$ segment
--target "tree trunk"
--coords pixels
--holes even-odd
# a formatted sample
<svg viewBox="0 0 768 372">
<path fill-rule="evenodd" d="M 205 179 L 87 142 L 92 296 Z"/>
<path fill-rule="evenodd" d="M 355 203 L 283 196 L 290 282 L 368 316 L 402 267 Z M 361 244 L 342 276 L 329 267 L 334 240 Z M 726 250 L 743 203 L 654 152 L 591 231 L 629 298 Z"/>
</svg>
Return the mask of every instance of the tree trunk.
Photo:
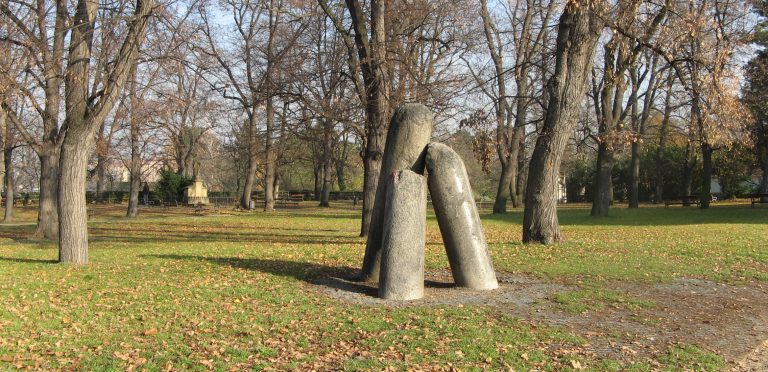
<svg viewBox="0 0 768 372">
<path fill-rule="evenodd" d="M 516 179 L 517 186 L 515 190 L 517 193 L 513 197 L 518 201 L 513 205 L 518 206 L 523 206 L 525 198 L 526 174 L 528 167 L 526 155 L 526 142 L 525 133 L 520 139 L 518 157 L 517 162 L 518 160 L 518 173 Z"/>
<path fill-rule="evenodd" d="M 547 85 L 549 99 L 543 126 L 532 155 L 526 190 L 523 227 L 523 243 L 538 242 L 546 244 L 562 240 L 556 211 L 558 179 L 563 152 L 577 120 L 586 89 L 586 82 L 595 54 L 596 44 L 602 28 L 599 15 L 593 12 L 605 6 L 604 1 L 595 1 L 593 6 L 584 6 L 577 2 L 568 2 L 560 19 L 556 47 L 556 62 L 554 74 Z"/>
<path fill-rule="evenodd" d="M 590 216 L 607 216 L 612 198 L 612 179 L 614 162 L 613 151 L 608 148 L 608 144 L 601 142 L 598 148 L 596 173 L 595 178 L 595 185 L 593 193 L 593 202 Z"/>
<path fill-rule="evenodd" d="M 506 206 L 511 193 L 511 185 L 514 178 L 513 169 L 512 164 L 515 161 L 510 161 L 511 158 L 501 162 L 501 171 L 496 196 L 493 207 L 493 214 L 502 214 L 507 212 Z"/>
<path fill-rule="evenodd" d="M 248 143 L 248 157 L 247 168 L 245 174 L 245 179 L 243 184 L 243 188 L 240 201 L 240 209 L 250 210 L 252 209 L 251 200 L 251 194 L 252 196 L 258 165 L 258 140 L 256 120 L 256 112 L 249 113 L 248 130 L 249 130 Z"/>
<path fill-rule="evenodd" d="M 6 119 L 7 117 L 4 108 L 0 106 L 0 191 L 2 191 L 5 184 L 6 169 L 8 169 L 5 159 L 5 153 L 6 145 L 10 143 L 7 138 L 9 134 L 7 130 L 7 123 Z"/>
<path fill-rule="evenodd" d="M 314 188 L 313 194 L 314 200 L 321 200 L 322 190 L 322 185 L 324 177 L 323 172 L 322 162 L 317 161 L 313 164 Z"/>
<path fill-rule="evenodd" d="M 13 219 L 13 206 L 15 187 L 15 183 L 13 169 L 12 158 L 13 146 L 6 145 L 3 152 L 4 154 L 5 178 L 5 187 L 6 191 L 5 198 L 5 206 L 3 222 L 11 222 Z M 6 137 L 6 141 L 8 141 L 8 137 Z"/>
<path fill-rule="evenodd" d="M 639 139 L 644 133 L 644 118 L 642 122 L 638 116 L 637 81 L 633 70 L 633 93 L 630 99 L 631 111 L 632 128 L 637 130 L 637 136 L 631 144 L 631 150 L 629 182 L 630 189 L 629 193 L 628 208 L 639 208 L 639 183 L 640 161 L 640 143 Z M 650 87 L 646 94 L 651 96 Z M 646 109 L 650 102 L 645 101 Z M 653 85 L 653 80 L 649 83 Z"/>
<path fill-rule="evenodd" d="M 711 185 L 713 169 L 712 164 L 712 154 L 714 150 L 709 143 L 705 142 L 701 144 L 702 162 L 702 179 L 700 199 L 700 208 L 705 209 L 709 208 L 711 200 Z"/>
<path fill-rule="evenodd" d="M 141 189 L 141 159 L 140 134 L 141 124 L 138 111 L 140 104 L 140 100 L 137 94 L 136 84 L 137 72 L 137 66 L 132 66 L 130 88 L 131 110 L 129 119 L 130 121 L 130 141 L 131 151 L 130 174 L 129 202 L 127 212 L 127 217 L 134 218 L 138 216 L 139 193 Z"/>
<path fill-rule="evenodd" d="M 685 159 L 683 166 L 682 185 L 682 192 L 684 196 L 691 196 L 692 194 L 693 168 L 694 169 L 696 163 L 692 148 L 691 141 L 686 144 Z M 690 206 L 690 199 L 687 198 L 683 200 L 683 206 Z"/>
<path fill-rule="evenodd" d="M 266 107 L 266 121 L 265 144 L 265 151 L 266 155 L 265 164 L 265 192 L 264 211 L 269 212 L 274 211 L 275 198 L 274 191 L 274 179 L 275 179 L 277 163 L 276 162 L 276 154 L 274 146 L 274 111 L 273 98 L 267 98 Z"/>
<path fill-rule="evenodd" d="M 673 82 L 672 76 L 671 74 L 667 81 L 667 85 L 664 110 L 663 116 L 659 130 L 659 141 L 655 159 L 655 170 L 656 174 L 655 181 L 654 203 L 658 204 L 663 202 L 664 176 L 664 171 L 665 158 L 664 158 L 666 147 L 667 135 L 669 123 L 673 109 L 671 102 Z"/>
<path fill-rule="evenodd" d="M 58 238 L 59 228 L 58 198 L 59 152 L 59 147 L 51 147 L 50 151 L 42 153 L 39 157 L 41 170 L 40 179 L 40 190 L 37 228 L 33 235 L 36 239 L 44 239 L 53 240 Z"/>
<path fill-rule="evenodd" d="M 759 149 L 758 148 L 759 154 L 760 164 L 762 173 L 759 188 L 760 186 L 759 193 L 764 194 L 768 194 L 768 141 L 762 140 Z"/>
<path fill-rule="evenodd" d="M 630 183 L 629 208 L 639 208 L 639 187 L 640 165 L 640 145 L 639 141 L 636 141 L 631 144 L 630 174 Z"/>
<path fill-rule="evenodd" d="M 88 159 L 93 147 L 93 140 L 91 135 L 77 133 L 77 128 L 70 128 L 63 142 L 61 150 L 59 185 L 59 210 L 60 222 L 59 249 L 59 262 L 82 264 L 88 263 L 88 246 L 87 213 L 85 196 L 86 174 L 83 170 L 87 168 Z"/>
<path fill-rule="evenodd" d="M 329 199 L 332 186 L 333 162 L 333 134 L 332 136 L 333 129 L 331 120 L 324 119 L 322 120 L 323 126 L 323 134 L 322 167 L 323 179 L 319 207 L 329 207 Z"/>
<path fill-rule="evenodd" d="M 385 140 L 386 126 L 378 128 L 369 128 L 369 133 L 367 137 L 367 144 L 363 161 L 364 171 L 364 176 L 361 230 L 360 237 L 367 237 L 369 233 L 376 194 L 377 185 L 382 162 Z M 373 118 L 378 121 L 378 117 Z"/>
<path fill-rule="evenodd" d="M 106 156 L 101 154 L 97 155 L 96 175 L 96 202 L 100 203 L 104 203 L 105 182 L 106 174 L 106 166 L 105 168 L 106 160 Z"/>
</svg>

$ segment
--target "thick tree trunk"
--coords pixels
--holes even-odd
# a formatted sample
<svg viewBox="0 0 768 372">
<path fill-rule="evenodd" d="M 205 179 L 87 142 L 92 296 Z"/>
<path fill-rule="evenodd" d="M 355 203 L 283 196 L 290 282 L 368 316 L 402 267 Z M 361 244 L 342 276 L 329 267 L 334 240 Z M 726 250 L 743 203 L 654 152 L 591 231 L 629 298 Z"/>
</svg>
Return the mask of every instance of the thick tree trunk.
<svg viewBox="0 0 768 372">
<path fill-rule="evenodd" d="M 252 208 L 251 201 L 258 165 L 258 141 L 256 121 L 256 116 L 255 112 L 249 115 L 248 130 L 249 130 L 248 143 L 248 159 L 240 202 L 240 209 L 251 210 Z"/>
<path fill-rule="evenodd" d="M 266 122 L 265 145 L 265 192 L 264 211 L 269 212 L 274 211 L 275 200 L 274 189 L 274 182 L 276 174 L 276 167 L 277 167 L 275 146 L 274 145 L 274 109 L 273 100 L 271 97 L 267 99 L 266 108 Z"/>
<path fill-rule="evenodd" d="M 59 228 L 58 198 L 59 152 L 59 148 L 51 148 L 49 152 L 45 152 L 39 156 L 41 169 L 40 180 L 40 190 L 37 227 L 33 235 L 36 239 L 45 239 L 54 240 L 58 238 Z"/>
<path fill-rule="evenodd" d="M 612 179 L 614 163 L 613 151 L 609 149 L 607 143 L 601 142 L 598 148 L 596 173 L 595 178 L 595 185 L 593 193 L 593 201 L 590 215 L 600 217 L 609 215 L 608 214 L 612 198 Z"/>
<path fill-rule="evenodd" d="M 78 129 L 82 132 L 83 128 L 70 128 L 62 144 L 60 164 L 58 209 L 60 218 L 59 251 L 59 262 L 82 264 L 88 263 L 88 244 L 87 213 L 85 196 L 86 174 L 83 170 L 87 168 L 88 158 L 93 146 L 92 141 L 92 135 L 77 133 Z"/>
<path fill-rule="evenodd" d="M 596 44 L 602 28 L 599 15 L 592 13 L 597 9 L 602 9 L 605 1 L 594 1 L 594 6 L 585 6 L 578 2 L 568 2 L 560 19 L 556 47 L 556 60 L 555 71 L 547 86 L 549 100 L 542 130 L 538 138 L 531 160 L 526 191 L 523 226 L 523 243 L 537 242 L 547 244 L 562 240 L 557 214 L 557 197 L 556 193 L 563 152 L 577 120 L 586 89 L 586 82 L 595 54 Z"/>
</svg>

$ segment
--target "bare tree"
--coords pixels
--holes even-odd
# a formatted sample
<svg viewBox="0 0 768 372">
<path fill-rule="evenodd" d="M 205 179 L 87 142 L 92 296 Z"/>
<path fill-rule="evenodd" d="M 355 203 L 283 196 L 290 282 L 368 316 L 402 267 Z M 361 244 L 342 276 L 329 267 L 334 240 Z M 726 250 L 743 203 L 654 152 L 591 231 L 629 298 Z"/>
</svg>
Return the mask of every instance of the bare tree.
<svg viewBox="0 0 768 372">
<path fill-rule="evenodd" d="M 85 181 L 88 156 L 93 149 L 95 132 L 113 108 L 133 66 L 137 57 L 139 47 L 143 40 L 154 4 L 154 0 L 137 0 L 134 12 L 128 19 L 128 30 L 114 61 L 101 85 L 94 90 L 88 85 L 91 80 L 91 60 L 93 56 L 93 40 L 98 4 L 84 0 L 79 0 L 72 16 L 72 27 L 69 33 L 69 50 L 65 78 L 65 119 L 60 159 L 59 198 L 58 202 L 59 216 L 59 261 L 83 264 L 88 263 L 87 217 L 85 195 Z M 65 3 L 58 3 L 56 12 L 63 17 L 68 16 L 68 10 Z"/>
<path fill-rule="evenodd" d="M 605 11 L 605 2 L 601 0 L 568 2 L 560 18 L 555 54 L 556 58 L 554 74 L 547 84 L 548 104 L 544 122 L 532 155 L 528 179 L 524 210 L 523 233 L 523 243 L 537 242 L 548 244 L 562 240 L 556 210 L 556 191 L 563 152 L 574 128 L 587 87 L 587 78 L 594 58 L 597 42 L 604 25 L 602 15 Z"/>
<path fill-rule="evenodd" d="M 19 91 L 19 97 L 29 103 L 39 117 L 37 122 L 24 122 L 7 106 L 8 119 L 17 129 L 22 139 L 32 147 L 39 157 L 41 166 L 40 191 L 40 198 L 37 227 L 34 236 L 45 239 L 56 239 L 58 235 L 58 221 L 57 198 L 59 154 L 64 132 L 60 131 L 60 113 L 64 75 L 65 38 L 68 32 L 68 16 L 65 3 L 59 0 L 55 6 L 48 6 L 45 1 L 41 0 L 34 3 L 14 2 L 0 2 L 0 12 L 3 16 L 3 22 L 14 27 L 16 31 L 10 33 L 7 42 L 25 50 L 29 58 L 25 59 L 21 70 L 32 76 L 32 84 L 20 83 L 15 76 L 2 76 L 4 85 L 11 87 Z"/>
<path fill-rule="evenodd" d="M 522 190 L 518 186 L 518 179 L 521 172 L 519 159 L 524 151 L 525 138 L 529 109 L 532 102 L 532 81 L 531 70 L 539 61 L 544 44 L 547 40 L 548 25 L 558 2 L 551 2 L 547 5 L 540 1 L 530 0 L 523 2 L 517 2 L 507 11 L 511 30 L 499 30 L 488 9 L 487 1 L 481 0 L 480 14 L 483 21 L 486 44 L 494 66 L 494 74 L 491 80 L 496 82 L 495 90 L 482 89 L 494 102 L 496 125 L 495 146 L 501 169 L 493 213 L 505 213 L 507 201 L 511 199 L 514 208 L 522 205 Z M 502 36 L 507 34 L 511 34 L 514 48 L 514 65 L 508 68 L 504 62 L 507 43 Z M 507 88 L 507 76 L 509 72 L 513 73 L 516 91 L 513 97 Z M 477 75 L 475 79 L 482 83 Z"/>
<path fill-rule="evenodd" d="M 223 2 L 223 7 L 231 16 L 236 37 L 228 43 L 237 50 L 229 50 L 222 45 L 205 8 L 200 8 L 203 30 L 207 39 L 206 52 L 218 62 L 221 72 L 214 85 L 224 98 L 235 101 L 243 110 L 247 119 L 246 125 L 248 156 L 248 164 L 240 202 L 241 208 L 251 209 L 250 199 L 254 188 L 262 140 L 264 153 L 265 177 L 264 183 L 265 193 L 264 211 L 274 210 L 274 187 L 276 175 L 277 155 L 275 140 L 279 132 L 275 119 L 274 97 L 279 94 L 277 82 L 280 76 L 281 64 L 290 53 L 297 39 L 304 27 L 302 23 L 291 23 L 288 18 L 292 15 L 287 10 L 288 4 L 280 0 L 233 0 Z M 264 123 L 264 136 L 259 135 L 260 121 L 263 117 Z"/>
</svg>

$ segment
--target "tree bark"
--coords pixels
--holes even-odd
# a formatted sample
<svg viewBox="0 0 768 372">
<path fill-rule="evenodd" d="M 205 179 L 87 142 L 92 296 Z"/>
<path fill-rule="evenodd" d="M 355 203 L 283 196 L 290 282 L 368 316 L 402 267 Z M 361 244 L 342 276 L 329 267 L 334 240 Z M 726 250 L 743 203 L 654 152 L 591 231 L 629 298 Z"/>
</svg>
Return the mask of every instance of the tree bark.
<svg viewBox="0 0 768 372">
<path fill-rule="evenodd" d="M 592 207 L 590 214 L 592 216 L 607 216 L 612 198 L 612 179 L 614 163 L 614 157 L 613 150 L 609 148 L 607 143 L 603 140 L 598 147 L 596 172 L 595 179 L 595 183 Z"/>
<path fill-rule="evenodd" d="M 59 176 L 59 221 L 60 225 L 59 246 L 59 261 L 78 264 L 88 264 L 88 242 L 87 213 L 85 196 L 86 174 L 83 170 L 87 168 L 88 159 L 93 147 L 91 136 L 81 135 L 69 128 L 71 132 L 66 135 L 61 150 L 61 172 Z"/>
<path fill-rule="evenodd" d="M 98 98 L 92 96 L 89 92 L 91 51 L 94 27 L 98 4 L 87 0 L 79 0 L 77 6 L 69 36 L 70 43 L 65 85 L 65 122 L 66 130 L 62 143 L 59 167 L 60 171 L 58 208 L 59 216 L 59 261 L 65 263 L 84 264 L 88 262 L 88 242 L 85 191 L 88 158 L 94 146 L 94 137 L 98 128 L 112 110 L 127 79 L 131 68 L 136 62 L 139 46 L 143 40 L 151 12 L 154 6 L 154 0 L 137 0 L 135 13 L 129 24 L 126 36 L 115 60 L 113 67 L 100 92 L 93 92 Z"/>
<path fill-rule="evenodd" d="M 240 202 L 240 209 L 251 210 L 252 208 L 251 201 L 258 165 L 258 140 L 256 120 L 256 116 L 255 112 L 251 112 L 248 116 L 248 129 L 249 133 L 248 138 L 248 159 L 244 182 Z"/>
<path fill-rule="evenodd" d="M 59 156 L 60 148 L 57 146 L 53 147 L 48 147 L 47 151 L 39 155 L 41 171 L 40 178 L 40 191 L 37 226 L 33 236 L 38 239 L 46 239 L 53 240 L 58 238 L 59 228 L 58 194 L 59 192 L 58 186 L 59 168 Z"/>
<path fill-rule="evenodd" d="M 129 116 L 130 124 L 130 143 L 131 151 L 130 174 L 129 201 L 127 211 L 127 217 L 134 218 L 138 216 L 139 194 L 141 190 L 141 154 L 140 137 L 141 123 L 139 113 L 140 100 L 137 94 L 137 65 L 131 67 L 130 89 L 131 111 Z"/>
<path fill-rule="evenodd" d="M 658 204 L 663 202 L 664 179 L 664 174 L 665 154 L 668 128 L 673 108 L 671 101 L 672 97 L 674 80 L 671 71 L 667 80 L 666 93 L 664 107 L 664 111 L 659 130 L 659 141 L 655 159 L 655 182 L 654 203 Z"/>
<path fill-rule="evenodd" d="M 684 196 L 692 196 L 693 170 L 696 164 L 696 159 L 694 155 L 694 151 L 692 148 L 692 143 L 689 141 L 686 146 L 685 155 L 685 160 L 683 165 L 682 186 L 683 189 L 682 192 Z M 687 198 L 683 200 L 683 206 L 690 206 L 690 199 Z"/>
<path fill-rule="evenodd" d="M 333 122 L 327 119 L 322 119 L 323 127 L 323 139 L 322 162 L 322 184 L 319 207 L 329 207 L 329 199 L 332 186 L 333 164 Z"/>
<path fill-rule="evenodd" d="M 13 147 L 6 145 L 3 151 L 4 155 L 5 175 L 5 180 L 4 178 L 6 192 L 5 195 L 5 205 L 3 222 L 11 222 L 13 219 L 13 206 L 15 187 L 15 181 L 14 177 L 12 159 Z"/>
<path fill-rule="evenodd" d="M 274 183 L 276 172 L 277 163 L 276 160 L 276 154 L 274 146 L 274 111 L 273 98 L 267 98 L 266 107 L 266 122 L 265 145 L 265 151 L 266 155 L 265 164 L 265 192 L 264 211 L 269 212 L 274 211 L 275 198 L 274 191 Z"/>
<path fill-rule="evenodd" d="M 761 176 L 759 187 L 759 193 L 764 194 L 768 194 L 768 141 L 762 140 L 758 147 L 759 157 L 762 175 Z"/>
<path fill-rule="evenodd" d="M 7 138 L 9 134 L 7 130 L 7 118 L 4 107 L 0 106 L 0 191 L 2 191 L 4 187 L 5 183 L 6 169 L 8 169 L 5 159 L 6 159 L 5 154 L 6 145 L 8 142 Z M 4 51 L 1 48 L 0 51 Z"/>
<path fill-rule="evenodd" d="M 597 41 L 603 27 L 599 15 L 595 13 L 604 7 L 604 0 L 588 2 L 568 2 L 560 19 L 556 47 L 556 61 L 554 74 L 547 85 L 549 99 L 544 123 L 532 156 L 528 178 L 524 212 L 523 231 L 523 243 L 537 242 L 548 244 L 562 240 L 557 214 L 557 186 L 563 152 L 577 120 L 583 98 L 586 91 L 586 81 L 593 62 Z"/>
<path fill-rule="evenodd" d="M 705 142 L 701 144 L 702 162 L 702 179 L 700 199 L 700 208 L 705 209 L 709 208 L 712 199 L 711 192 L 711 183 L 713 171 L 712 156 L 714 150 L 709 143 Z"/>
</svg>

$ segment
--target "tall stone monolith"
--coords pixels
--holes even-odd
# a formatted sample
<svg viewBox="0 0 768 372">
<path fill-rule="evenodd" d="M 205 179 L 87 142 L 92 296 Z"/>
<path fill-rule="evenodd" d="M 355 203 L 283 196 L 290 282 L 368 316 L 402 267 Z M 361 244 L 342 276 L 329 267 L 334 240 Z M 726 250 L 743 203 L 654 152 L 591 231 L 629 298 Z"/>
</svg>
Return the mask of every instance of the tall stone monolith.
<svg viewBox="0 0 768 372">
<path fill-rule="evenodd" d="M 365 254 L 362 267 L 361 279 L 370 282 L 378 282 L 381 259 L 382 225 L 384 217 L 387 186 L 391 172 L 397 170 L 409 169 L 420 174 L 424 172 L 423 153 L 431 138 L 433 126 L 433 115 L 429 108 L 421 104 L 405 104 L 396 110 L 391 120 L 387 137 L 372 214 Z"/>
<path fill-rule="evenodd" d="M 426 166 L 428 174 L 428 187 L 455 282 L 459 286 L 482 290 L 499 288 L 489 254 L 486 240 L 464 165 L 459 155 L 448 146 L 438 143 L 429 143 L 426 153 Z"/>
<path fill-rule="evenodd" d="M 388 182 L 386 203 L 383 224 L 380 279 L 379 284 L 379 297 L 391 300 L 413 300 L 423 297 L 424 289 L 424 270 L 427 187 L 425 177 L 410 170 L 393 171 Z"/>
</svg>

